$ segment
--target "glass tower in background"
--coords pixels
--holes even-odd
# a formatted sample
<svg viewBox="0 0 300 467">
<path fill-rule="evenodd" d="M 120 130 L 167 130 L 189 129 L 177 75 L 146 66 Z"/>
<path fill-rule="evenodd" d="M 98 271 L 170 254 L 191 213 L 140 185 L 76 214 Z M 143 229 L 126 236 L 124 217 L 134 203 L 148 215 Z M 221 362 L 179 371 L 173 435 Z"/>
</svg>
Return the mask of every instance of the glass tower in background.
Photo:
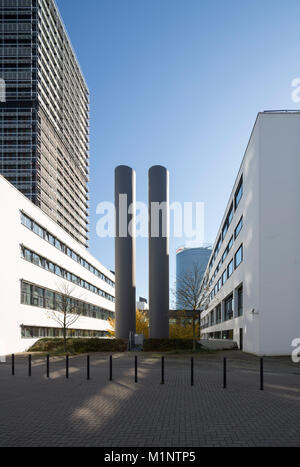
<svg viewBox="0 0 300 467">
<path fill-rule="evenodd" d="M 58 10 L 53 0 L 0 0 L 0 77 L 6 81 L 6 102 L 0 102 L 0 173 L 34 203 L 38 206 L 74 238 L 86 247 L 88 246 L 88 209 L 89 139 L 89 92 Z"/>
<path fill-rule="evenodd" d="M 209 246 L 205 247 L 188 248 L 180 247 L 176 252 L 176 288 L 177 290 L 183 287 L 182 282 L 184 283 L 189 274 L 193 274 L 194 266 L 195 264 L 197 267 L 200 275 L 203 277 L 210 257 L 212 252 L 211 248 L 212 247 Z M 183 306 L 178 297 L 177 296 L 176 307 L 179 311 Z"/>
</svg>

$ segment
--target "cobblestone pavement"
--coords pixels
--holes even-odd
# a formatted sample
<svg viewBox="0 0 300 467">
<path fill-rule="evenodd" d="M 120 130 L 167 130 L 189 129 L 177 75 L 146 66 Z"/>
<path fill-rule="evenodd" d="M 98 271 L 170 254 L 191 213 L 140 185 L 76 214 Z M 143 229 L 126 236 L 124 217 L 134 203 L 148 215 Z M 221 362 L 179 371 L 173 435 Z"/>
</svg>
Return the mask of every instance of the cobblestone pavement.
<svg viewBox="0 0 300 467">
<path fill-rule="evenodd" d="M 0 446 L 93 446 L 116 447 L 183 447 L 206 446 L 300 446 L 300 365 L 293 364 L 288 358 L 265 358 L 265 390 L 260 392 L 259 359 L 236 351 L 202 356 L 195 359 L 195 386 L 190 386 L 190 357 L 166 357 L 165 368 L 165 385 L 161 385 L 160 359 L 150 355 L 139 355 L 139 383 L 134 383 L 134 354 L 113 355 L 113 382 L 108 382 L 108 355 L 101 354 L 91 355 L 91 381 L 86 380 L 86 357 L 75 357 L 70 359 L 70 378 L 65 378 L 64 360 L 57 358 L 51 360 L 50 379 L 46 379 L 45 357 L 33 357 L 32 377 L 28 378 L 27 357 L 16 356 L 15 376 L 11 375 L 10 361 L 0 365 Z M 222 384 L 222 358 L 225 354 L 228 359 L 228 387 L 224 390 Z"/>
</svg>

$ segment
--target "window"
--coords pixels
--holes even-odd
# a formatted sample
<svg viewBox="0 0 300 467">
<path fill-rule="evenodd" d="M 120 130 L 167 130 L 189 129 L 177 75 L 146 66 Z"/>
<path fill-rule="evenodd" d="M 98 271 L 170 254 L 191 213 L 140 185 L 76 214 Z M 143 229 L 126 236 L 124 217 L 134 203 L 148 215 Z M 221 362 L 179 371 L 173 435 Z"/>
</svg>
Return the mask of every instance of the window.
<svg viewBox="0 0 300 467">
<path fill-rule="evenodd" d="M 233 266 L 233 261 L 232 259 L 227 268 L 227 277 L 229 278 L 232 274 L 234 269 Z"/>
<path fill-rule="evenodd" d="M 237 312 L 239 317 L 243 315 L 243 286 L 240 286 L 237 292 Z"/>
<path fill-rule="evenodd" d="M 24 248 L 23 253 L 23 255 L 24 259 L 31 262 L 32 260 L 32 255 L 30 251 L 28 249 Z"/>
<path fill-rule="evenodd" d="M 32 254 L 32 263 L 38 266 L 41 266 L 40 258 L 37 254 L 33 253 Z"/>
<path fill-rule="evenodd" d="M 242 176 L 239 183 L 238 187 L 235 194 L 235 210 L 236 210 L 238 206 L 243 195 L 243 176 Z"/>
<path fill-rule="evenodd" d="M 233 295 L 230 296 L 230 297 L 225 300 L 225 321 L 227 321 L 233 318 Z"/>
<path fill-rule="evenodd" d="M 228 230 L 228 225 L 226 222 L 225 224 L 222 231 L 222 238 L 224 239 Z"/>
<path fill-rule="evenodd" d="M 222 319 L 221 305 L 218 305 L 216 308 L 216 324 L 217 324 L 221 323 Z"/>
<path fill-rule="evenodd" d="M 21 213 L 21 221 L 23 225 L 30 229 L 32 229 L 32 223 L 31 219 L 26 216 L 25 214 Z"/>
<path fill-rule="evenodd" d="M 222 234 L 222 239 L 224 240 L 225 237 L 231 223 L 233 218 L 233 204 L 232 204 L 229 211 L 223 227 Z"/>
<path fill-rule="evenodd" d="M 21 287 L 21 303 L 23 304 L 30 305 L 31 303 L 31 297 L 32 293 L 31 289 L 31 285 L 28 284 L 23 282 Z"/>
<path fill-rule="evenodd" d="M 237 238 L 239 234 L 243 227 L 243 218 L 242 216 L 238 224 L 235 229 L 235 239 Z"/>
<path fill-rule="evenodd" d="M 45 293 L 45 308 L 52 310 L 55 309 L 55 305 L 54 296 L 55 296 L 54 292 L 50 291 L 51 290 L 46 290 Z"/>
<path fill-rule="evenodd" d="M 242 244 L 236 253 L 235 256 L 235 269 L 240 265 L 243 260 L 243 246 Z"/>
<path fill-rule="evenodd" d="M 224 285 L 226 283 L 227 279 L 227 269 L 223 272 L 222 277 L 222 284 Z"/>
<path fill-rule="evenodd" d="M 43 308 L 44 306 L 44 291 L 43 289 L 36 286 L 34 286 L 33 289 L 33 298 L 32 302 L 33 306 L 35 306 Z"/>
</svg>

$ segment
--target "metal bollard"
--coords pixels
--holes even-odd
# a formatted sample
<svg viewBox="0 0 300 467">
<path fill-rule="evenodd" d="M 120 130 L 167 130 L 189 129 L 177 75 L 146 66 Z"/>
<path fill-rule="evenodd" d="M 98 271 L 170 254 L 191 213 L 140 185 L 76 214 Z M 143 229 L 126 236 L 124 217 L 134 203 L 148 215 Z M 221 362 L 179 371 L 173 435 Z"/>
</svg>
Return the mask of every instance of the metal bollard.
<svg viewBox="0 0 300 467">
<path fill-rule="evenodd" d="M 138 359 L 136 355 L 135 357 L 135 383 L 139 382 L 138 381 Z"/>
<path fill-rule="evenodd" d="M 112 356 L 110 356 L 109 365 L 109 379 L 111 382 L 113 378 L 112 369 L 112 362 L 113 364 L 112 360 Z"/>
<path fill-rule="evenodd" d="M 226 389 L 227 387 L 227 360 L 228 359 L 224 358 L 223 365 L 223 389 Z"/>
<path fill-rule="evenodd" d="M 164 362 L 164 358 L 162 355 L 161 362 L 161 384 L 164 385 L 165 383 L 165 373 L 164 369 L 165 370 Z"/>
<path fill-rule="evenodd" d="M 191 357 L 191 386 L 194 386 L 194 359 L 195 358 Z"/>
<path fill-rule="evenodd" d="M 50 376 L 50 358 L 49 353 L 46 357 L 46 377 L 49 378 Z"/>
<path fill-rule="evenodd" d="M 88 354 L 87 359 L 87 380 L 90 380 L 90 357 Z"/>
<path fill-rule="evenodd" d="M 32 365 L 32 357 L 30 353 L 28 356 L 28 376 L 31 377 L 32 373 L 31 369 Z"/>
<path fill-rule="evenodd" d="M 11 358 L 11 362 L 12 368 L 11 366 L 12 372 L 12 376 L 16 375 L 15 374 L 15 356 L 16 355 L 12 354 Z"/>
<path fill-rule="evenodd" d="M 263 391 L 264 389 L 264 361 L 262 357 L 260 360 L 260 390 Z"/>
<path fill-rule="evenodd" d="M 66 377 L 68 380 L 69 376 L 69 356 L 67 353 L 66 358 Z"/>
</svg>

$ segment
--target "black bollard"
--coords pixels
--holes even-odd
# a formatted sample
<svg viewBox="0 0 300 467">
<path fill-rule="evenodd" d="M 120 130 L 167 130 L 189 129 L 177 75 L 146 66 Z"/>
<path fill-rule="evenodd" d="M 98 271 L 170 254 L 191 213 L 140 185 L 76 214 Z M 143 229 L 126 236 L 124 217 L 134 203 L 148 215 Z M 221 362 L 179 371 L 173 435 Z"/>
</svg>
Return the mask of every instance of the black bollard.
<svg viewBox="0 0 300 467">
<path fill-rule="evenodd" d="M 138 359 L 136 355 L 135 357 L 135 383 L 139 382 L 138 381 Z"/>
<path fill-rule="evenodd" d="M 195 358 L 191 357 L 191 386 L 194 386 L 194 359 Z"/>
<path fill-rule="evenodd" d="M 223 365 L 223 389 L 226 389 L 227 387 L 227 360 L 228 359 L 224 358 Z"/>
<path fill-rule="evenodd" d="M 66 377 L 68 380 L 69 376 L 69 356 L 67 353 L 66 358 Z"/>
<path fill-rule="evenodd" d="M 90 357 L 88 354 L 87 359 L 87 380 L 90 380 Z"/>
<path fill-rule="evenodd" d="M 28 359 L 28 375 L 30 378 L 32 374 L 31 370 L 32 364 L 32 358 L 31 354 L 29 354 Z"/>
<path fill-rule="evenodd" d="M 162 356 L 161 361 L 161 384 L 164 385 L 165 383 L 165 374 L 164 369 L 165 371 L 164 360 L 164 356 Z"/>
<path fill-rule="evenodd" d="M 46 377 L 49 378 L 50 376 L 50 359 L 49 354 L 47 354 L 46 359 Z"/>
<path fill-rule="evenodd" d="M 111 382 L 113 378 L 112 369 L 112 365 L 113 361 L 112 360 L 112 356 L 110 356 L 109 365 L 109 379 Z"/>
<path fill-rule="evenodd" d="M 15 356 L 16 355 L 12 354 L 11 358 L 11 362 L 12 368 L 11 366 L 12 370 L 12 376 L 16 375 L 15 374 Z"/>
<path fill-rule="evenodd" d="M 264 389 L 264 362 L 262 357 L 260 360 L 260 390 L 263 391 Z"/>
</svg>

